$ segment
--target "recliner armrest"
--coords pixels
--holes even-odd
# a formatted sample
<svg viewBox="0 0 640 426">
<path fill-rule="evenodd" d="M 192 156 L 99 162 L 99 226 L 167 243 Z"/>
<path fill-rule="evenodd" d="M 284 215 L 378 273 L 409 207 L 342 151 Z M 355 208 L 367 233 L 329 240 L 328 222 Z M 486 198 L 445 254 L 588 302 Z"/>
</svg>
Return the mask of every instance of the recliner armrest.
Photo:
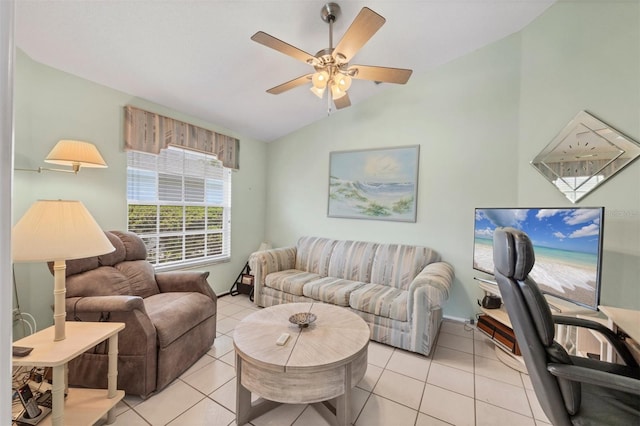
<svg viewBox="0 0 640 426">
<path fill-rule="evenodd" d="M 102 296 L 80 297 L 69 298 L 65 300 L 67 313 L 84 312 L 82 313 L 95 312 L 127 312 L 137 310 L 141 311 L 146 315 L 145 307 L 142 298 L 138 296 L 119 295 L 115 296 Z"/>
<path fill-rule="evenodd" d="M 557 377 L 563 378 L 568 380 L 591 384 L 637 395 L 640 395 L 640 380 L 633 378 L 614 374 L 607 372 L 592 369 L 574 365 L 551 363 L 547 365 L 547 370 L 552 374 Z"/>
<path fill-rule="evenodd" d="M 156 329 L 146 311 L 143 299 L 139 296 L 120 295 L 116 296 L 104 296 L 76 297 L 66 299 L 67 321 L 105 321 L 125 323 L 125 328 L 119 334 L 118 340 L 119 354 L 124 355 L 143 355 L 151 357 L 155 369 L 156 346 Z"/>
<path fill-rule="evenodd" d="M 213 300 L 218 299 L 206 280 L 210 272 L 188 271 L 170 271 L 166 272 L 160 272 L 155 274 L 156 282 L 161 293 L 174 292 L 199 292 L 209 297 Z"/>
<path fill-rule="evenodd" d="M 624 343 L 612 330 L 597 322 L 582 318 L 571 317 L 559 315 L 553 315 L 553 320 L 555 324 L 567 325 L 591 329 L 599 332 L 605 337 L 614 348 L 625 364 L 631 367 L 638 367 L 638 364 L 626 345 Z"/>
</svg>

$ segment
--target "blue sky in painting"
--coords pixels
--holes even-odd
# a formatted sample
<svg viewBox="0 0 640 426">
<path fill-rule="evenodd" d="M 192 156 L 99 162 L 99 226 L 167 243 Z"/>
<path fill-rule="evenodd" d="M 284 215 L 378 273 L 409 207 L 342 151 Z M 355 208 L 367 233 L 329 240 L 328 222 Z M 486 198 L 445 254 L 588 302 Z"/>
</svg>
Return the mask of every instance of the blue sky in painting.
<svg viewBox="0 0 640 426">
<path fill-rule="evenodd" d="M 526 232 L 534 245 L 549 248 L 587 253 L 597 253 L 599 244 L 600 223 L 602 219 L 600 208 L 570 208 L 568 209 L 476 209 L 475 226 L 475 236 L 479 238 L 492 239 L 495 228 L 509 226 Z"/>
<path fill-rule="evenodd" d="M 380 183 L 405 183 L 414 182 L 417 164 L 417 151 L 415 147 L 368 150 L 335 152 L 331 152 L 331 175 L 343 180 L 355 182 Z"/>
</svg>

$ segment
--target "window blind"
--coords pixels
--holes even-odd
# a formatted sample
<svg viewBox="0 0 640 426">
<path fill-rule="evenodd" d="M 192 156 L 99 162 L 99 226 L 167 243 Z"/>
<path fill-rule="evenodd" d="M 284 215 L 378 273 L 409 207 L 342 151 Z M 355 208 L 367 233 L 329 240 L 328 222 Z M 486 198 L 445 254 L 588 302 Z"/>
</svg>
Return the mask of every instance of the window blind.
<svg viewBox="0 0 640 426">
<path fill-rule="evenodd" d="M 128 150 L 127 185 L 128 211 L 128 229 L 141 237 L 147 246 L 148 260 L 158 266 L 228 260 L 230 256 L 231 195 L 231 170 L 224 167 L 214 156 L 175 147 L 170 147 L 157 154 Z"/>
</svg>

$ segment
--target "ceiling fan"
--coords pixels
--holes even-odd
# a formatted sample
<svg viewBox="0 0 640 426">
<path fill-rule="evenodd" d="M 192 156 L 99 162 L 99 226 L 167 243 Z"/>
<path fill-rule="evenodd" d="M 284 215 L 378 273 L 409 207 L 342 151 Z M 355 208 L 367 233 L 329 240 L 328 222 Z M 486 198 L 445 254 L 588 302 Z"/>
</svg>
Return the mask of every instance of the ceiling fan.
<svg viewBox="0 0 640 426">
<path fill-rule="evenodd" d="M 331 100 L 338 110 L 352 105 L 347 92 L 350 86 L 352 78 L 372 81 L 405 84 L 412 74 L 412 70 L 408 69 L 393 68 L 363 65 L 350 65 L 349 62 L 362 47 L 382 26 L 386 19 L 367 7 L 363 7 L 334 49 L 333 44 L 333 24 L 341 14 L 340 6 L 335 3 L 326 3 L 321 10 L 321 17 L 323 21 L 329 24 L 329 47 L 321 50 L 313 55 L 261 31 L 254 34 L 251 39 L 256 42 L 304 62 L 314 67 L 315 72 L 301 76 L 267 90 L 270 94 L 279 94 L 294 88 L 311 82 L 312 86 L 310 90 L 321 99 L 327 90 L 328 111 L 331 112 Z"/>
</svg>

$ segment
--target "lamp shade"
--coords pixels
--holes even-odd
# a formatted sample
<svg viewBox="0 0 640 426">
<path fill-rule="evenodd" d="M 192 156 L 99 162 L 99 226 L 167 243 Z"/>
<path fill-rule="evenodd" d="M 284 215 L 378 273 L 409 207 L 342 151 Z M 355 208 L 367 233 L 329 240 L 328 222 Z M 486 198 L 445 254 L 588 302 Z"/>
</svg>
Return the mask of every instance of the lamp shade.
<svg viewBox="0 0 640 426">
<path fill-rule="evenodd" d="M 115 250 L 103 231 L 85 207 L 80 201 L 56 200 L 39 200 L 31 206 L 21 219 L 17 222 L 12 231 L 12 257 L 14 262 L 34 262 L 77 259 L 105 254 Z"/>
<path fill-rule="evenodd" d="M 312 83 L 315 88 L 319 89 L 323 89 L 327 86 L 329 78 L 329 74 L 325 71 L 318 71 L 313 74 L 312 79 Z"/>
<path fill-rule="evenodd" d="M 318 88 L 314 86 L 312 86 L 309 90 L 321 99 L 323 98 L 324 93 L 325 89 L 323 88 Z"/>
<path fill-rule="evenodd" d="M 70 166 L 76 166 L 96 168 L 104 168 L 108 167 L 98 150 L 93 144 L 86 142 L 74 140 L 60 140 L 53 148 L 44 161 L 49 163 Z"/>
</svg>

